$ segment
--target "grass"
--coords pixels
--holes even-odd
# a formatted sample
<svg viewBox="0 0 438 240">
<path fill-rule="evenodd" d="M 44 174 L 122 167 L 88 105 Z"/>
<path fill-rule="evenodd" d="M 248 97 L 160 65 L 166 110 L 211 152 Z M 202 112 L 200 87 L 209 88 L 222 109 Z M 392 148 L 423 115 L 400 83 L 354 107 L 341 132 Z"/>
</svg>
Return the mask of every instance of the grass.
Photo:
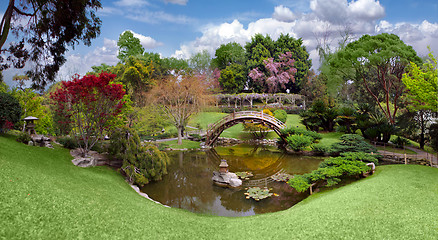
<svg viewBox="0 0 438 240">
<path fill-rule="evenodd" d="M 68 150 L 58 148 L 50 149 L 29 146 L 15 142 L 12 136 L 0 136 L 0 226 L 0 239 L 194 239 L 235 239 L 239 238 L 254 239 L 438 239 L 438 223 L 436 216 L 438 209 L 438 169 L 423 166 L 409 165 L 397 165 L 379 166 L 375 175 L 340 188 L 315 194 L 289 209 L 279 212 L 248 217 L 230 218 L 196 214 L 184 210 L 167 208 L 146 199 L 136 194 L 116 171 L 106 167 L 80 168 L 72 165 Z"/>
<path fill-rule="evenodd" d="M 164 147 L 168 147 L 174 149 L 199 149 L 200 147 L 200 142 L 199 142 L 188 140 L 183 139 L 181 145 L 178 145 L 177 140 L 162 142 L 159 144 L 163 146 Z"/>
<path fill-rule="evenodd" d="M 385 146 L 377 146 L 378 151 L 379 150 L 382 150 L 390 152 L 404 154 L 404 153 L 409 154 L 417 154 L 416 152 L 409 149 L 402 149 L 389 146 L 383 147 Z"/>
</svg>

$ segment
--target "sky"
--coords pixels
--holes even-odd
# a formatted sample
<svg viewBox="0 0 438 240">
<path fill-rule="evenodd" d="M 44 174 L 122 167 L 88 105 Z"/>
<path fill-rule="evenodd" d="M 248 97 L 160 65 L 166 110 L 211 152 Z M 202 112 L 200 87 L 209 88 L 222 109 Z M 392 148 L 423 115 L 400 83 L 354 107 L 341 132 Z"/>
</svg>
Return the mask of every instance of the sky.
<svg viewBox="0 0 438 240">
<path fill-rule="evenodd" d="M 58 80 L 67 80 L 75 73 L 82 75 L 91 70 L 91 66 L 103 64 L 117 65 L 117 42 L 119 35 L 128 30 L 132 31 L 147 51 L 159 53 L 164 57 L 188 58 L 199 51 L 206 50 L 213 56 L 217 48 L 222 44 L 234 42 L 244 45 L 257 33 L 268 34 L 275 40 L 281 33 L 302 39 L 310 55 L 315 70 L 319 65 L 319 59 L 316 49 L 318 42 L 325 41 L 335 50 L 343 32 L 349 31 L 351 35 L 351 40 L 355 40 L 364 34 L 375 35 L 383 32 L 396 34 L 407 44 L 413 46 L 419 56 L 425 56 L 429 53 L 426 46 L 430 46 L 436 56 L 438 52 L 438 1 L 434 0 L 417 1 L 399 0 L 268 0 L 257 1 L 251 0 L 218 0 L 214 1 L 200 0 L 101 0 L 103 8 L 97 12 L 102 21 L 100 37 L 94 39 L 91 46 L 78 45 L 66 53 L 67 61 L 58 74 Z M 13 87 L 12 78 L 13 74 L 24 74 L 24 69 L 12 69 L 3 72 L 6 83 Z M 7 0 L 0 4 L 0 17 L 6 8 Z"/>
</svg>

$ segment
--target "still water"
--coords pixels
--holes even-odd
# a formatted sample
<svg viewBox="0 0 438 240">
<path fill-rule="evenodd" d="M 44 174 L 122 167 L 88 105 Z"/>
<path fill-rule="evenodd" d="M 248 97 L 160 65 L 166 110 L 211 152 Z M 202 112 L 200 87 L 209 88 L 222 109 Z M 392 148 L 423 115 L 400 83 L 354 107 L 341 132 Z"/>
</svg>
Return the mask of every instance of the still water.
<svg viewBox="0 0 438 240">
<path fill-rule="evenodd" d="M 277 173 L 301 174 L 310 172 L 318 167 L 323 158 L 317 157 L 288 155 L 283 153 L 275 147 L 255 145 L 242 144 L 230 147 L 217 147 L 211 150 L 203 151 L 173 152 L 168 152 L 170 163 L 168 167 L 168 174 L 164 176 L 162 181 L 151 183 L 142 188 L 143 192 L 147 193 L 151 198 L 168 206 L 186 209 L 193 212 L 223 216 L 245 216 L 278 211 L 287 209 L 307 197 L 308 193 L 298 193 L 284 182 L 275 182 L 269 177 Z M 227 160 L 230 172 L 237 172 L 246 171 L 251 172 L 255 175 L 248 180 L 243 181 L 243 186 L 236 189 L 225 188 L 214 185 L 211 179 L 213 171 L 218 171 L 221 158 Z M 272 188 L 271 192 L 277 193 L 279 196 L 263 199 L 258 202 L 252 199 L 246 199 L 244 193 L 247 186 L 255 186 Z"/>
</svg>

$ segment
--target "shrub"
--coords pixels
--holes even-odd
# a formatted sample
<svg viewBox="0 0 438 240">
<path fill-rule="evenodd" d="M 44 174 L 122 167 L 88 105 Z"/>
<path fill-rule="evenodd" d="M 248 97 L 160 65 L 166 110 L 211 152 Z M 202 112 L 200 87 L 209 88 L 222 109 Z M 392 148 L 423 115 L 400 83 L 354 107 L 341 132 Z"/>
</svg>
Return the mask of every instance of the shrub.
<svg viewBox="0 0 438 240">
<path fill-rule="evenodd" d="M 378 157 L 382 157 L 379 155 L 372 155 L 368 153 L 362 152 L 345 152 L 340 154 L 344 159 L 352 161 L 353 161 L 372 162 L 376 164 L 378 163 Z"/>
<path fill-rule="evenodd" d="M 11 95 L 7 93 L 0 92 L 0 133 L 5 132 L 5 129 L 12 129 L 13 125 L 18 122 L 20 121 L 21 111 L 21 107 L 18 100 Z"/>
<path fill-rule="evenodd" d="M 311 141 L 316 141 L 322 139 L 322 135 L 318 133 L 313 131 L 309 131 L 305 129 L 301 128 L 297 128 L 291 127 L 292 128 L 288 128 L 281 131 L 285 135 L 302 135 L 311 137 L 313 140 Z"/>
<path fill-rule="evenodd" d="M 150 145 L 142 146 L 137 133 L 133 130 L 126 127 L 116 129 L 112 132 L 109 150 L 110 154 L 118 158 L 123 160 L 122 170 L 127 176 L 129 181 L 140 186 L 147 184 L 151 181 L 157 181 L 162 179 L 162 175 L 167 174 L 167 167 L 169 159 L 166 153 L 160 151 L 155 145 Z"/>
<path fill-rule="evenodd" d="M 396 146 L 398 148 L 402 148 L 409 143 L 409 140 L 405 138 L 398 136 L 392 141 Z"/>
<path fill-rule="evenodd" d="M 359 135 L 355 134 L 345 134 L 340 137 L 341 142 L 336 143 L 332 144 L 330 152 L 336 155 L 342 152 L 364 152 L 368 153 L 373 152 L 377 152 L 377 149 L 369 143 L 365 142 L 363 137 Z"/>
<path fill-rule="evenodd" d="M 431 147 L 436 151 L 438 151 L 438 123 L 433 123 L 435 124 L 431 124 L 429 128 L 429 133 L 431 140 Z"/>
<path fill-rule="evenodd" d="M 318 155 L 322 156 L 329 152 L 330 148 L 329 146 L 321 144 L 313 144 L 311 147 L 313 152 L 317 155 Z"/>
<path fill-rule="evenodd" d="M 27 144 L 32 140 L 30 135 L 26 132 L 20 132 L 17 139 L 15 139 L 19 142 Z"/>
<path fill-rule="evenodd" d="M 311 185 L 312 184 L 309 184 L 308 180 L 305 176 L 301 175 L 295 175 L 293 178 L 289 179 L 288 184 L 299 192 L 303 192 L 307 190 Z"/>
<path fill-rule="evenodd" d="M 58 137 L 56 141 L 63 145 L 64 148 L 71 149 L 75 149 L 79 147 L 79 144 L 78 144 L 76 139 L 67 136 L 63 137 Z"/>
<path fill-rule="evenodd" d="M 292 150 L 296 151 L 300 151 L 304 149 L 310 145 L 313 141 L 313 140 L 311 137 L 302 135 L 291 135 L 286 138 L 288 145 Z"/>
<path fill-rule="evenodd" d="M 281 109 L 278 109 L 273 112 L 275 118 L 276 118 L 281 121 L 281 122 L 286 123 L 287 119 L 287 115 L 286 111 Z"/>
</svg>

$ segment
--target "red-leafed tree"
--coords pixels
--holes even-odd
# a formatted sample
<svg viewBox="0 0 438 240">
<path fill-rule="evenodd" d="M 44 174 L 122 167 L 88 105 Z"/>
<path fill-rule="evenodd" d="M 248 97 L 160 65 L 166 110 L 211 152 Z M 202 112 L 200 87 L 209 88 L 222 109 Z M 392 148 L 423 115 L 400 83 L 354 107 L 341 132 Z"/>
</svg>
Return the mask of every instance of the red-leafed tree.
<svg viewBox="0 0 438 240">
<path fill-rule="evenodd" d="M 121 84 L 111 83 L 116 76 L 115 74 L 101 73 L 99 76 L 89 75 L 83 77 L 75 76 L 73 80 L 62 83 L 61 88 L 52 93 L 51 97 L 54 101 L 56 112 L 61 122 L 60 125 L 71 126 L 71 132 L 78 142 L 83 156 L 86 156 L 88 152 L 110 127 L 113 120 L 118 117 L 125 103 L 123 99 L 125 92 Z"/>
<path fill-rule="evenodd" d="M 289 81 L 295 82 L 295 78 L 294 76 L 298 70 L 294 66 L 295 61 L 292 57 L 292 52 L 287 52 L 279 55 L 279 61 L 275 62 L 273 58 L 269 58 L 263 61 L 266 72 L 261 70 L 257 68 L 252 69 L 249 74 L 249 77 L 263 86 L 263 92 L 275 93 L 279 91 L 280 89 L 284 89 Z"/>
</svg>

